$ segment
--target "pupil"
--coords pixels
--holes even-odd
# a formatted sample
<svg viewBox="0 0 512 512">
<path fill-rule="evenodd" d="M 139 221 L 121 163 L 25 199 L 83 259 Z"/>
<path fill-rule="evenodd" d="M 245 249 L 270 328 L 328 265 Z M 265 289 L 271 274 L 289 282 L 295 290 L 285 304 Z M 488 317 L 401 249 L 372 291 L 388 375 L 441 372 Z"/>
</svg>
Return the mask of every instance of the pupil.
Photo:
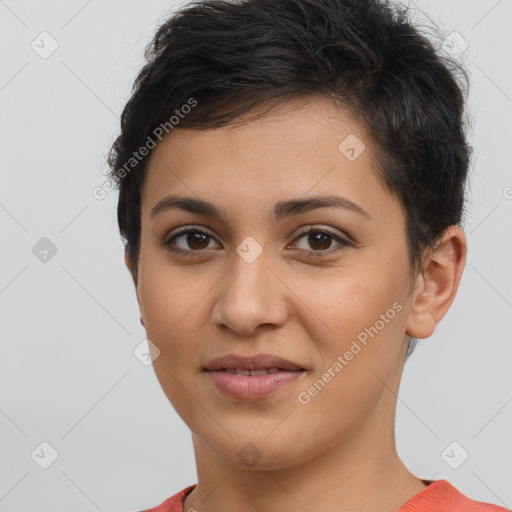
<svg viewBox="0 0 512 512">
<path fill-rule="evenodd" d="M 324 239 L 323 249 L 328 248 L 329 248 L 330 243 L 328 239 L 330 238 L 330 235 L 329 235 L 325 233 L 317 233 L 315 234 L 311 234 L 309 238 L 310 238 L 310 244 L 312 240 L 312 246 L 313 248 L 315 243 L 320 243 L 321 246 L 322 244 L 321 240 Z M 327 238 L 327 244 L 325 247 L 325 241 Z"/>
<path fill-rule="evenodd" d="M 208 236 L 200 233 L 190 233 L 187 237 L 187 243 L 188 243 L 190 247 L 192 247 L 196 244 L 197 246 L 197 244 L 201 245 L 201 241 L 200 242 L 201 237 L 203 239 L 202 241 L 205 242 L 207 237 Z M 200 249 L 205 247 L 199 247 Z M 208 245 L 206 242 L 206 246 Z"/>
</svg>

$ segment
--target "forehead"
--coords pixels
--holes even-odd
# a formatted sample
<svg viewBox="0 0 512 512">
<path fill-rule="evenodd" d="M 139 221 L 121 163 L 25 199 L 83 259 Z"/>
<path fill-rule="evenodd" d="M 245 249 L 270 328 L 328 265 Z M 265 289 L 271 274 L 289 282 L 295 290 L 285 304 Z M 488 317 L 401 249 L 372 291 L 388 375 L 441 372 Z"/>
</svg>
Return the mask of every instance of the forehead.
<svg viewBox="0 0 512 512">
<path fill-rule="evenodd" d="M 223 127 L 205 130 L 176 128 L 159 142 L 150 157 L 142 190 L 142 215 L 147 216 L 156 203 L 169 193 L 198 197 L 218 203 L 226 210 L 232 208 L 254 212 L 263 206 L 287 198 L 338 193 L 374 212 L 374 216 L 388 210 L 395 200 L 384 188 L 377 177 L 374 145 L 364 127 L 331 102 L 323 99 L 294 100 L 257 118 L 234 123 Z"/>
</svg>

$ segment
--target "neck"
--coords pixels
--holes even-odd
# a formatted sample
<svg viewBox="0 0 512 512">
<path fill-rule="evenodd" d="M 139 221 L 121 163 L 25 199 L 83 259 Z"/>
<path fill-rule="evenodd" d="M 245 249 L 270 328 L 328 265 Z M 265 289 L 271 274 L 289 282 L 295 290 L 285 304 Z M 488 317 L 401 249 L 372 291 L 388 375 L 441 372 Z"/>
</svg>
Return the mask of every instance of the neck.
<svg viewBox="0 0 512 512">
<path fill-rule="evenodd" d="M 354 426 L 351 432 L 345 432 L 343 442 L 338 439 L 322 440 L 320 451 L 316 445 L 314 457 L 303 454 L 301 463 L 289 465 L 275 460 L 271 469 L 245 468 L 229 462 L 214 452 L 197 436 L 193 434 L 198 480 L 197 486 L 186 498 L 184 510 L 195 509 L 200 512 L 215 512 L 223 510 L 266 511 L 275 512 L 287 509 L 306 510 L 310 512 L 394 512 L 426 487 L 425 483 L 409 472 L 396 453 L 394 433 L 394 421 L 396 398 L 392 393 L 385 393 L 373 413 L 361 424 Z M 254 442 L 263 447 L 264 438 Z"/>
</svg>

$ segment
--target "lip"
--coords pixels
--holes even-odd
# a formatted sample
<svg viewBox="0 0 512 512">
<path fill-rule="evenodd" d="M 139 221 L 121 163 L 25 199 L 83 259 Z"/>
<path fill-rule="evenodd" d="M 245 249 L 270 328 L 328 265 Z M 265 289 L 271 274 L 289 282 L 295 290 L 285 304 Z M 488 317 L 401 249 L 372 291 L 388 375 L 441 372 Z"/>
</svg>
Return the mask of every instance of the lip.
<svg viewBox="0 0 512 512">
<path fill-rule="evenodd" d="M 262 370 L 274 368 L 291 371 L 302 370 L 306 370 L 302 366 L 290 360 L 270 354 L 258 354 L 251 356 L 244 356 L 236 354 L 230 354 L 211 360 L 204 366 L 204 370 L 208 371 L 217 370 L 235 369 L 244 370 Z"/>
<path fill-rule="evenodd" d="M 290 360 L 270 354 L 259 354 L 251 356 L 243 356 L 236 354 L 229 354 L 210 361 L 205 365 L 204 369 L 215 386 L 223 393 L 233 398 L 249 400 L 267 397 L 284 388 L 293 384 L 306 373 L 306 369 Z M 253 370 L 258 371 L 271 369 L 272 373 L 253 375 L 237 375 L 234 370 Z"/>
<path fill-rule="evenodd" d="M 254 375 L 255 376 L 240 375 L 229 373 L 225 370 L 209 370 L 206 373 L 218 389 L 225 394 L 233 398 L 249 400 L 267 397 L 284 388 L 291 385 L 306 374 L 306 370 L 280 370 L 270 374 Z"/>
</svg>

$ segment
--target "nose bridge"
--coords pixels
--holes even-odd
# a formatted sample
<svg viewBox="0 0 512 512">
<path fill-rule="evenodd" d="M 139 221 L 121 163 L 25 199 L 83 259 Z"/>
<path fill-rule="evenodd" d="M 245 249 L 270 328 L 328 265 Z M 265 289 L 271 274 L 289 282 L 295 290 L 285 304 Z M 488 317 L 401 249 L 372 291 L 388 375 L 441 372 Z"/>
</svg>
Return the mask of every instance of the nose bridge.
<svg viewBox="0 0 512 512">
<path fill-rule="evenodd" d="M 268 267 L 270 266 L 268 255 L 256 246 L 255 241 L 247 239 L 238 246 L 233 259 L 233 265 L 231 271 L 224 277 L 222 290 L 214 309 L 214 320 L 217 325 L 222 324 L 241 334 L 249 334 L 261 324 L 268 324 L 281 325 L 286 317 L 286 306 L 282 288 L 276 282 L 276 278 Z"/>
</svg>

